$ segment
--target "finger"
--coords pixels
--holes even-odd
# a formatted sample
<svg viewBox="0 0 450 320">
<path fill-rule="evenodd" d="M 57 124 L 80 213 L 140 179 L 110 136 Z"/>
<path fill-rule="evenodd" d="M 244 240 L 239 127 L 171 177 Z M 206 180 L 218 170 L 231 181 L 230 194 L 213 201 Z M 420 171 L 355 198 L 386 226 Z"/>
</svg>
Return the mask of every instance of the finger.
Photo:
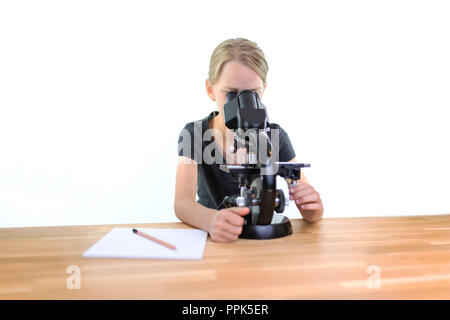
<svg viewBox="0 0 450 320">
<path fill-rule="evenodd" d="M 230 241 L 234 241 L 238 239 L 238 235 L 232 234 L 227 232 L 222 229 L 218 231 L 218 236 L 219 236 L 225 240 Z"/>
<path fill-rule="evenodd" d="M 313 203 L 309 203 L 303 204 L 299 207 L 302 209 L 307 210 L 315 210 L 320 209 L 321 205 L 320 203 L 315 202 Z"/>
<path fill-rule="evenodd" d="M 319 199 L 317 194 L 313 193 L 301 197 L 295 200 L 296 204 L 302 204 L 312 202 L 317 202 Z"/>
<path fill-rule="evenodd" d="M 291 192 L 294 193 L 300 191 L 306 188 L 311 187 L 309 184 L 302 182 L 303 183 L 299 183 L 289 188 L 290 194 Z"/>
<path fill-rule="evenodd" d="M 242 227 L 241 226 L 237 226 L 227 223 L 225 223 L 222 227 L 222 229 L 230 234 L 235 235 L 240 235 L 242 231 Z"/>
<path fill-rule="evenodd" d="M 244 223 L 244 218 L 239 215 L 234 213 L 235 212 L 230 212 L 230 213 L 224 216 L 226 222 L 238 227 L 242 226 Z"/>
<path fill-rule="evenodd" d="M 217 235 L 215 235 L 214 238 L 211 239 L 215 242 L 219 242 L 223 243 L 230 242 L 230 241 L 223 238 Z"/>
<path fill-rule="evenodd" d="M 232 207 L 228 209 L 230 209 L 230 211 L 231 211 L 242 216 L 248 214 L 250 210 L 249 209 L 248 207 Z"/>
<path fill-rule="evenodd" d="M 290 199 L 293 200 L 299 199 L 301 197 L 312 193 L 314 191 L 311 189 L 307 189 L 300 191 L 290 195 Z"/>
<path fill-rule="evenodd" d="M 212 236 L 211 234 L 210 236 L 211 240 L 215 242 L 222 242 L 223 240 L 222 238 L 217 236 L 217 235 Z"/>
</svg>

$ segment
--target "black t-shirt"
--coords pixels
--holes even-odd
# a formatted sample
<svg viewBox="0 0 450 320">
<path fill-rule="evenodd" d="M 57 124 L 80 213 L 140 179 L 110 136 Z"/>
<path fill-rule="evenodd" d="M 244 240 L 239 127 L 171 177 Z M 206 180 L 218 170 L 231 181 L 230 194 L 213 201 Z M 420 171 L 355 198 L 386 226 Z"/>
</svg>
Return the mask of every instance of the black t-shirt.
<svg viewBox="0 0 450 320">
<path fill-rule="evenodd" d="M 214 209 L 223 209 L 222 202 L 225 196 L 238 195 L 239 191 L 238 181 L 229 174 L 219 169 L 220 163 L 216 162 L 209 164 L 201 158 L 206 148 L 213 150 L 212 155 L 214 156 L 213 139 L 209 139 L 203 135 L 209 128 L 209 121 L 217 115 L 219 111 L 214 111 L 204 118 L 200 120 L 187 123 L 179 135 L 178 146 L 178 155 L 188 157 L 196 161 L 198 168 L 197 193 L 199 198 L 198 202 L 206 207 Z M 277 124 L 271 122 L 270 129 L 279 129 L 279 152 L 278 161 L 289 161 L 295 158 L 295 153 L 287 133 Z M 188 142 L 189 148 L 185 147 Z"/>
</svg>

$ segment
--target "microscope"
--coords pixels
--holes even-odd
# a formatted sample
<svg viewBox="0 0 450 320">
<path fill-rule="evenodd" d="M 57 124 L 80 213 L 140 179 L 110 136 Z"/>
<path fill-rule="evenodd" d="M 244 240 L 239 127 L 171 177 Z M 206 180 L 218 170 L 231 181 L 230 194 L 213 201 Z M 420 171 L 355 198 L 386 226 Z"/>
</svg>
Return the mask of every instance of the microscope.
<svg viewBox="0 0 450 320">
<path fill-rule="evenodd" d="M 240 238 L 253 239 L 269 239 L 282 237 L 292 234 L 292 226 L 288 218 L 281 214 L 289 203 L 289 197 L 286 197 L 281 189 L 277 189 L 276 182 L 277 175 L 284 178 L 289 187 L 294 186 L 301 177 L 301 168 L 310 167 L 310 164 L 278 161 L 278 143 L 279 139 L 272 140 L 272 133 L 275 128 L 269 124 L 266 108 L 261 102 L 257 93 L 250 90 L 244 90 L 238 93 L 230 91 L 226 97 L 226 102 L 224 106 L 224 118 L 226 127 L 234 131 L 234 142 L 232 152 L 236 153 L 239 148 L 246 148 L 246 158 L 243 164 L 226 164 L 220 165 L 220 169 L 232 175 L 238 181 L 240 194 L 226 196 L 223 201 L 224 207 L 247 207 L 251 210 L 245 217 L 243 228 Z"/>
</svg>

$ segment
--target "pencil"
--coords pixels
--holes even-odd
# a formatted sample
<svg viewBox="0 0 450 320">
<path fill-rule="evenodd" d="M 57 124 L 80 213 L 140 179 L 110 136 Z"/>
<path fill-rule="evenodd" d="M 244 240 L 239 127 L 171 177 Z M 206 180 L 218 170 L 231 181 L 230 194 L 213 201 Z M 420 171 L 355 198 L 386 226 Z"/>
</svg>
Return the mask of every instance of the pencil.
<svg viewBox="0 0 450 320">
<path fill-rule="evenodd" d="M 147 234 L 137 230 L 138 229 L 132 229 L 133 232 L 143 237 L 155 242 L 164 246 L 170 249 L 175 250 L 176 250 L 176 247 L 173 245 L 162 240 L 156 238 Z"/>
</svg>

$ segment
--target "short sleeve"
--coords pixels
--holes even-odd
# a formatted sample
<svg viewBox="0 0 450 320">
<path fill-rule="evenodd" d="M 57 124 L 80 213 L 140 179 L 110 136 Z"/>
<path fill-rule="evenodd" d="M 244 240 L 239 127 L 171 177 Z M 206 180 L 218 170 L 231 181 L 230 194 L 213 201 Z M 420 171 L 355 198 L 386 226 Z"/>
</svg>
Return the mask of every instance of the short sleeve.
<svg viewBox="0 0 450 320">
<path fill-rule="evenodd" d="M 178 142 L 178 156 L 183 156 L 191 159 L 197 162 L 197 163 L 201 163 L 202 149 L 202 123 L 197 121 L 193 122 L 187 123 L 181 131 L 179 135 Z"/>
<path fill-rule="evenodd" d="M 288 162 L 296 157 L 295 151 L 293 147 L 289 137 L 286 131 L 277 124 L 273 124 L 271 129 L 272 133 L 272 143 L 274 144 L 278 143 L 277 147 L 274 145 L 275 152 L 278 150 L 278 161 L 283 162 Z M 276 136 L 274 135 L 278 135 L 278 139 Z M 278 149 L 277 148 L 278 145 Z"/>
<path fill-rule="evenodd" d="M 280 152 L 280 161 L 289 161 L 295 158 L 296 156 L 295 151 L 293 147 L 289 137 L 286 131 L 280 127 L 280 147 L 281 145 Z"/>
</svg>

